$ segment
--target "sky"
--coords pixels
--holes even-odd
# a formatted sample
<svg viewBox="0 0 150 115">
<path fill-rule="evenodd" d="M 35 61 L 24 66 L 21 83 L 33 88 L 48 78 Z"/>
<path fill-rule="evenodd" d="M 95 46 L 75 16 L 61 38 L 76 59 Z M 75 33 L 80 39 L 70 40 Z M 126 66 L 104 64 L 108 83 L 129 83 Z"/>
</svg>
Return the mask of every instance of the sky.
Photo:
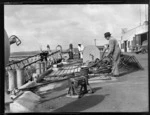
<svg viewBox="0 0 150 115">
<path fill-rule="evenodd" d="M 81 43 L 85 46 L 90 45 L 95 45 L 94 39 L 96 39 L 96 45 L 103 45 L 109 43 L 104 37 L 104 32 L 111 32 L 112 36 L 120 40 L 121 38 L 121 32 L 122 28 L 126 28 L 129 30 L 140 25 L 140 21 L 142 24 L 148 16 L 148 5 L 141 4 L 135 5 L 137 4 L 127 4 L 123 5 L 119 4 L 115 5 L 89 4 L 84 4 L 80 5 L 76 4 L 72 5 L 68 5 L 62 4 L 64 5 L 4 5 L 4 27 L 9 37 L 12 35 L 16 35 L 23 43 L 19 46 L 14 45 L 16 44 L 11 45 L 11 52 L 28 51 L 36 51 L 41 49 L 46 50 L 47 43 L 51 49 L 56 49 L 56 45 L 61 45 L 63 49 L 68 49 L 71 42 L 75 48 L 77 44 Z"/>
</svg>

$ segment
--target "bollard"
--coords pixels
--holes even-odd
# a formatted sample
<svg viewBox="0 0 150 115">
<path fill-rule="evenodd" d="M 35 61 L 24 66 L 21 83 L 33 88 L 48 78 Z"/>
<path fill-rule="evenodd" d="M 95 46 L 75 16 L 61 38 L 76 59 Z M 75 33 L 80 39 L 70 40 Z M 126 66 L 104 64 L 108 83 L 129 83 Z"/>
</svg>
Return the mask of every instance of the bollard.
<svg viewBox="0 0 150 115">
<path fill-rule="evenodd" d="M 9 88 L 8 87 L 9 83 L 8 85 L 9 82 L 8 81 L 8 72 L 5 72 L 5 92 L 7 92 Z"/>
<path fill-rule="evenodd" d="M 45 62 L 41 62 L 41 74 L 45 72 Z"/>
<path fill-rule="evenodd" d="M 16 71 L 14 70 L 8 70 L 8 83 L 9 83 L 8 87 L 8 91 L 11 91 L 15 89 L 16 87 Z"/>
<path fill-rule="evenodd" d="M 21 87 L 24 83 L 24 75 L 23 77 L 24 73 L 24 69 L 17 68 L 19 69 L 15 70 L 17 71 L 17 88 Z"/>
<path fill-rule="evenodd" d="M 41 74 L 41 63 L 39 62 L 37 63 L 36 64 L 36 72 L 38 75 Z"/>
</svg>

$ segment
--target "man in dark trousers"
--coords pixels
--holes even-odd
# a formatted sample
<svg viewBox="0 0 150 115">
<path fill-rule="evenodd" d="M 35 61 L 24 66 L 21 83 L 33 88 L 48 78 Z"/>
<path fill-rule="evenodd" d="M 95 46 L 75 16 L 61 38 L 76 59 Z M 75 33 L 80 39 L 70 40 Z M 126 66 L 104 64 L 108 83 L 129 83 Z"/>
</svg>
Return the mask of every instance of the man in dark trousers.
<svg viewBox="0 0 150 115">
<path fill-rule="evenodd" d="M 111 36 L 110 32 L 106 32 L 104 35 L 105 39 L 109 40 L 109 50 L 108 47 L 105 49 L 108 49 L 108 54 L 107 52 L 106 57 L 108 57 L 112 56 L 113 65 L 112 70 L 113 77 L 114 75 L 115 77 L 119 76 L 119 70 L 118 66 L 120 61 L 121 49 L 120 48 L 117 40 Z"/>
<path fill-rule="evenodd" d="M 69 44 L 69 59 L 73 59 L 73 45 L 71 44 Z"/>
</svg>

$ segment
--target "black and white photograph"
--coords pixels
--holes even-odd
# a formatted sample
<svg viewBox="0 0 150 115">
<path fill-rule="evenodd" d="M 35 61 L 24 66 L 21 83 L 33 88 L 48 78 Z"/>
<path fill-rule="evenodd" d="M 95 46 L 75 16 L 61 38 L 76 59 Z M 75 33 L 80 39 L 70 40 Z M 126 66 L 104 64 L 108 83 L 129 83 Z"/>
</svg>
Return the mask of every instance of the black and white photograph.
<svg viewBox="0 0 150 115">
<path fill-rule="evenodd" d="M 80 112 L 149 112 L 149 96 L 148 61 L 148 8 L 149 4 L 144 4 L 4 4 L 4 47 L 5 59 L 4 63 L 5 69 L 4 74 L 5 78 L 4 87 L 4 113 L 47 113 Z"/>
</svg>

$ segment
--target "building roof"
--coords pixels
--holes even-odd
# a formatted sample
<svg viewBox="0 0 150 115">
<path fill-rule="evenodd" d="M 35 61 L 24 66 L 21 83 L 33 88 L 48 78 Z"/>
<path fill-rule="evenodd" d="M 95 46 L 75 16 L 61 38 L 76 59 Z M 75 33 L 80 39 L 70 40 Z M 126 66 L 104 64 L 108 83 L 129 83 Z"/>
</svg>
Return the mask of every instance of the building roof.
<svg viewBox="0 0 150 115">
<path fill-rule="evenodd" d="M 102 49 L 100 48 L 104 48 L 104 46 L 97 46 L 97 48 Z"/>
<path fill-rule="evenodd" d="M 145 23 L 144 24 L 132 29 L 128 31 L 124 34 L 122 36 L 122 40 L 128 40 L 131 39 L 129 40 L 133 39 L 134 36 L 140 34 L 147 32 L 148 32 L 148 25 L 149 24 Z"/>
</svg>

